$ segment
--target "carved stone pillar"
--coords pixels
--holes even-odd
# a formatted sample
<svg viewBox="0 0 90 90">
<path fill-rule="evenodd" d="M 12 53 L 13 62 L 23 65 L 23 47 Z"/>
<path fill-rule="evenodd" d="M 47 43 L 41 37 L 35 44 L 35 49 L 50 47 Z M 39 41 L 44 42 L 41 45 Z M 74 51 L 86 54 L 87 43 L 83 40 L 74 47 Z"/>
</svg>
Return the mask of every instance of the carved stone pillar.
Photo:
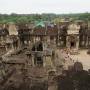
<svg viewBox="0 0 90 90">
<path fill-rule="evenodd" d="M 67 36 L 66 41 L 66 47 L 69 48 L 70 48 L 70 43 L 69 38 L 71 37 Z"/>
<path fill-rule="evenodd" d="M 78 51 L 79 47 L 79 36 L 76 36 L 76 48 Z"/>
</svg>

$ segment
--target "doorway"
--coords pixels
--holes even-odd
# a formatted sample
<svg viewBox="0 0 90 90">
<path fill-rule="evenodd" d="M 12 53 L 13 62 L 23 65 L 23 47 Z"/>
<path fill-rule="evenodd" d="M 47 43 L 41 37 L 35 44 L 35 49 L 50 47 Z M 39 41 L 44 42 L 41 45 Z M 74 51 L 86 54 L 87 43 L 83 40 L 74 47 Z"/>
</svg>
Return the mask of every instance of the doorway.
<svg viewBox="0 0 90 90">
<path fill-rule="evenodd" d="M 70 42 L 70 47 L 73 48 L 75 47 L 75 42 L 73 41 Z"/>
</svg>

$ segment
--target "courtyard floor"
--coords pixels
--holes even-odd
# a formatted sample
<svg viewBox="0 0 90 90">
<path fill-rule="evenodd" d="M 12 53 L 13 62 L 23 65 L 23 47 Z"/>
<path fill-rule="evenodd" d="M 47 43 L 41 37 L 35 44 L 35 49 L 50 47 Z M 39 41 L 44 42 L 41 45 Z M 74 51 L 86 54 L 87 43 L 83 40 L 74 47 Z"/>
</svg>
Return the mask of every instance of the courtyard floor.
<svg viewBox="0 0 90 90">
<path fill-rule="evenodd" d="M 86 70 L 90 69 L 90 55 L 88 53 L 87 55 L 87 50 L 79 50 L 79 53 L 81 54 L 75 55 L 70 55 L 70 56 L 74 61 L 74 62 L 78 61 L 82 63 L 83 65 L 84 70 Z"/>
</svg>

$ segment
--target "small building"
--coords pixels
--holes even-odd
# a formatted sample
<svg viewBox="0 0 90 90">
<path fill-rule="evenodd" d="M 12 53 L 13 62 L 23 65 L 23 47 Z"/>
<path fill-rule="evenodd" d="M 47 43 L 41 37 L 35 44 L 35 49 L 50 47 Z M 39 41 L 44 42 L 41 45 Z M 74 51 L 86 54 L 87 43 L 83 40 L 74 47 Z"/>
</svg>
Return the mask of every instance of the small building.
<svg viewBox="0 0 90 90">
<path fill-rule="evenodd" d="M 80 25 L 78 25 L 74 23 L 73 23 L 69 25 L 68 28 L 67 33 L 66 46 L 71 49 L 75 49 L 74 48 L 78 50 L 79 46 L 79 35 Z"/>
</svg>

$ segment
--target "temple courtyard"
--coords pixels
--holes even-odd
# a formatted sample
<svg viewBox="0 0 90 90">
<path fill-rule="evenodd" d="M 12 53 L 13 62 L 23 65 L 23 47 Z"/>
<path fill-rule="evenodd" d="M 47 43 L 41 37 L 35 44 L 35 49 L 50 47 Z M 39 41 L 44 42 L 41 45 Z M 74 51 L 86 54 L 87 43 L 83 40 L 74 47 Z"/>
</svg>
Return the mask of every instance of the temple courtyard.
<svg viewBox="0 0 90 90">
<path fill-rule="evenodd" d="M 90 55 L 88 53 L 87 55 L 87 50 L 79 50 L 79 54 L 77 55 L 70 55 L 70 56 L 74 61 L 74 62 L 78 61 L 82 63 L 83 65 L 84 70 L 86 70 L 90 69 Z"/>
</svg>

